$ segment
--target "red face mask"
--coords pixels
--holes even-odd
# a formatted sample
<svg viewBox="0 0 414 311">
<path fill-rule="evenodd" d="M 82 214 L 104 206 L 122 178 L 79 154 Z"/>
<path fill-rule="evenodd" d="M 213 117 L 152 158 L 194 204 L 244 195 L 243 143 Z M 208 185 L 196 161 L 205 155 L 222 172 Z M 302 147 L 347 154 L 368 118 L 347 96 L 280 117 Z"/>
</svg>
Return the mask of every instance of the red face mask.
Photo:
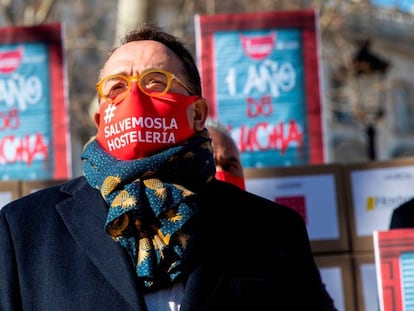
<svg viewBox="0 0 414 311">
<path fill-rule="evenodd" d="M 225 171 L 216 171 L 215 177 L 216 179 L 230 183 L 242 189 L 242 190 L 246 190 L 245 187 L 245 182 L 243 177 L 239 177 L 231 174 Z"/>
<path fill-rule="evenodd" d="M 152 97 L 145 94 L 139 89 L 136 83 L 133 83 L 128 95 L 121 101 L 112 103 L 108 102 L 104 102 L 100 107 L 99 114 L 99 124 L 96 139 L 107 152 L 119 160 L 129 160 L 141 158 L 158 152 L 185 141 L 191 137 L 195 132 L 188 122 L 187 113 L 187 108 L 199 98 L 199 96 L 188 96 L 180 94 L 167 93 L 159 97 Z"/>
</svg>

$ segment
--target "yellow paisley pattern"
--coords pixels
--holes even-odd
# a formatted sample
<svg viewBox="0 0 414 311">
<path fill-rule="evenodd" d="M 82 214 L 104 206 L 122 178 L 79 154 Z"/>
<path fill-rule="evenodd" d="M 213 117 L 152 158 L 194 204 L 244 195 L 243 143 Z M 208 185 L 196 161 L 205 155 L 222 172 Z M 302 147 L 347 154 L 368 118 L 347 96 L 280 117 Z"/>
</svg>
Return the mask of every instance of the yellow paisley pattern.
<svg viewBox="0 0 414 311">
<path fill-rule="evenodd" d="M 162 231 L 159 228 L 158 231 L 158 236 L 154 236 L 157 237 L 162 240 L 164 245 L 169 245 L 171 236 L 171 234 L 168 234 L 164 235 Z"/>
<path fill-rule="evenodd" d="M 162 251 L 166 246 L 160 238 L 160 237 L 156 235 L 156 236 L 153 237 L 153 242 L 154 248 L 158 250 L 161 258 L 164 258 L 164 255 Z"/>
<path fill-rule="evenodd" d="M 101 194 L 105 197 L 109 194 L 114 191 L 114 190 L 121 182 L 121 178 L 118 176 L 110 176 L 106 177 L 102 185 L 101 190 Z"/>
<path fill-rule="evenodd" d="M 194 195 L 194 192 L 193 192 L 181 185 L 175 184 L 173 185 L 178 189 L 182 191 L 184 197 L 187 197 L 191 195 Z"/>
<path fill-rule="evenodd" d="M 148 257 L 149 257 L 152 246 L 152 244 L 149 238 L 145 237 L 146 238 L 141 238 L 139 241 L 138 261 L 138 265 L 145 261 Z"/>
<path fill-rule="evenodd" d="M 165 214 L 167 219 L 172 222 L 176 222 L 182 220 L 182 216 L 174 210 L 170 209 L 172 210 L 165 211 L 167 212 Z"/>
<path fill-rule="evenodd" d="M 158 179 L 151 178 L 153 179 L 148 179 L 143 181 L 144 185 L 151 189 L 155 191 L 155 195 L 159 198 L 163 200 L 165 200 L 167 193 L 165 188 L 162 182 Z"/>
<path fill-rule="evenodd" d="M 119 206 L 123 208 L 128 208 L 132 207 L 136 205 L 136 199 L 135 197 L 130 195 L 127 190 L 121 190 L 116 196 L 113 201 L 112 204 L 113 207 L 117 207 Z"/>
</svg>

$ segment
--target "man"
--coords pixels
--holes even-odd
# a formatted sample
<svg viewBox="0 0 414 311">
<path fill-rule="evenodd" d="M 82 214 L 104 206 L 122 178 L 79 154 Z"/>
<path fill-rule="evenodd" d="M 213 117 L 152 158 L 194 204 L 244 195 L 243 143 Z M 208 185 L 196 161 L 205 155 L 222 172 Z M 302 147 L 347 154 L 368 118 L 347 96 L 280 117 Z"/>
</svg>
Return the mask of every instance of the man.
<svg viewBox="0 0 414 311">
<path fill-rule="evenodd" d="M 214 159 L 216 166 L 216 171 L 215 178 L 234 184 L 244 190 L 245 190 L 244 174 L 238 147 L 228 131 L 219 121 L 209 118 L 208 118 L 205 125 L 208 130 L 214 154 Z"/>
<path fill-rule="evenodd" d="M 152 26 L 145 26 L 126 36 L 119 47 L 112 51 L 102 69 L 97 87 L 100 106 L 95 118 L 98 129 L 96 135 L 86 144 L 82 155 L 84 175 L 60 186 L 44 189 L 10 203 L 0 210 L 0 310 L 83 310 L 177 310 L 184 311 L 207 310 L 333 310 L 333 303 L 323 285 L 312 255 L 306 229 L 301 216 L 292 210 L 215 179 L 215 168 L 210 140 L 204 125 L 208 111 L 206 100 L 202 98 L 199 74 L 191 54 L 176 38 Z"/>
</svg>

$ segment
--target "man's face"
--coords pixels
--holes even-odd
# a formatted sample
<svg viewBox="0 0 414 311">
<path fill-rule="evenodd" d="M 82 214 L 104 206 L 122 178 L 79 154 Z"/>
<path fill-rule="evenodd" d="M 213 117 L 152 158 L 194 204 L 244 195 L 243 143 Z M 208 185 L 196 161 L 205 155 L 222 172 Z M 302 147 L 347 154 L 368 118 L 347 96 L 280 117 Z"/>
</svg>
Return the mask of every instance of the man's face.
<svg viewBox="0 0 414 311">
<path fill-rule="evenodd" d="M 209 128 L 209 133 L 212 140 L 212 145 L 214 152 L 214 159 L 216 164 L 216 168 L 219 172 L 221 170 L 227 172 L 234 176 L 243 177 L 243 170 L 238 149 L 234 141 L 222 133 L 214 129 Z"/>
<path fill-rule="evenodd" d="M 150 40 L 141 40 L 127 43 L 119 47 L 110 55 L 101 72 L 99 85 L 100 103 L 100 109 L 95 115 L 95 122 L 98 128 L 97 139 L 105 149 L 118 159 L 125 160 L 144 157 L 186 140 L 196 132 L 203 130 L 208 110 L 205 100 L 191 93 L 188 80 L 182 63 L 179 57 L 165 45 L 159 42 Z M 147 91 L 156 93 L 162 84 L 168 87 L 165 94 L 152 97 Z M 162 78 L 152 74 L 155 71 L 162 71 L 172 77 L 168 82 Z M 164 125 L 164 129 L 156 127 L 160 124 Z M 127 78 L 118 78 L 122 75 Z"/>
<path fill-rule="evenodd" d="M 116 49 L 111 55 L 105 64 L 100 74 L 100 79 L 110 75 L 121 74 L 129 76 L 136 75 L 146 70 L 153 69 L 160 69 L 168 71 L 174 74 L 179 79 L 187 85 L 190 85 L 188 78 L 184 73 L 183 64 L 176 54 L 163 44 L 159 42 L 151 40 L 142 40 L 127 43 Z M 208 111 L 208 107 L 205 99 L 200 99 L 191 106 L 187 111 L 187 116 L 190 124 L 196 132 L 203 130 Z M 173 83 L 170 89 L 171 92 L 186 95 L 188 95 L 187 90 L 178 83 Z M 95 115 L 95 122 L 99 127 L 98 117 L 99 116 Z"/>
</svg>

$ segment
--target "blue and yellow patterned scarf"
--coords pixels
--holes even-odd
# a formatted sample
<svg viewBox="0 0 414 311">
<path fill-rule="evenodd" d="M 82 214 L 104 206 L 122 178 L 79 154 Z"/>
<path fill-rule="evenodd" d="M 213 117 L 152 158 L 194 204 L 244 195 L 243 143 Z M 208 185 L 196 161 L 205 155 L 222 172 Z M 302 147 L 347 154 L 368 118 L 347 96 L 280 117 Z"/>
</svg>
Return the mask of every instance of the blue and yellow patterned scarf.
<svg viewBox="0 0 414 311">
<path fill-rule="evenodd" d="M 147 289 L 162 287 L 178 279 L 187 266 L 186 255 L 190 248 L 193 238 L 189 226 L 198 209 L 193 199 L 201 187 L 211 180 L 215 174 L 215 168 L 212 149 L 207 129 L 195 135 L 184 144 L 175 146 L 164 151 L 146 158 L 128 161 L 119 161 L 104 151 L 94 137 L 86 144 L 82 155 L 84 175 L 91 186 L 100 190 L 101 194 L 109 206 L 105 229 L 110 236 L 128 250 L 136 265 L 136 273 Z"/>
</svg>

